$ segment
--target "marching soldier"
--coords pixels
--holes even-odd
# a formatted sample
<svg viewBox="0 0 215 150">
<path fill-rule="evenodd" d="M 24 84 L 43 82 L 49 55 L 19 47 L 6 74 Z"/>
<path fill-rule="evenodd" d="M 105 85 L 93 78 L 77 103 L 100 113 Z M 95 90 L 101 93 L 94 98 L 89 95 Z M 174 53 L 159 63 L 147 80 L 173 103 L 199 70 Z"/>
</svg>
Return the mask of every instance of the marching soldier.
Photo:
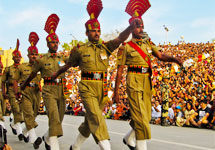
<svg viewBox="0 0 215 150">
<path fill-rule="evenodd" d="M 24 134 L 24 138 L 25 142 L 28 142 L 28 136 L 29 134 L 30 141 L 35 149 L 38 149 L 40 144 L 42 143 L 42 139 L 39 137 L 37 137 L 34 129 L 38 126 L 37 122 L 35 120 L 39 109 L 40 101 L 40 83 L 41 77 L 39 73 L 26 87 L 25 90 L 20 93 L 19 92 L 17 88 L 17 83 L 20 84 L 25 81 L 25 80 L 30 74 L 32 70 L 32 66 L 38 56 L 38 50 L 36 46 L 37 43 L 39 39 L 38 35 L 34 32 L 31 32 L 29 36 L 29 41 L 31 45 L 28 49 L 28 51 L 29 63 L 24 63 L 18 66 L 18 67 L 14 75 L 14 89 L 17 99 L 20 99 L 21 106 L 23 111 L 23 114 L 27 132 L 26 133 L 27 137 L 25 137 L 25 132 Z"/>
<path fill-rule="evenodd" d="M 13 76 L 17 69 L 20 64 L 21 57 L 22 57 L 20 52 L 19 49 L 19 41 L 17 38 L 17 45 L 15 50 L 14 50 L 12 54 L 13 56 L 14 64 L 11 66 L 5 68 L 4 73 L 2 79 L 2 90 L 4 98 L 7 99 L 8 97 L 6 93 L 6 89 L 7 87 L 7 92 L 9 96 L 9 100 L 11 107 L 12 112 L 14 117 L 13 123 L 10 124 L 10 126 L 12 129 L 13 134 L 18 135 L 19 140 L 21 141 L 25 138 L 24 137 L 22 130 L 21 124 L 24 120 L 23 118 L 23 114 L 21 108 L 20 109 L 20 104 L 18 103 L 17 102 L 13 86 Z"/>
<path fill-rule="evenodd" d="M 2 77 L 3 73 L 2 75 L 3 65 L 1 61 L 1 56 L 0 59 L 0 92 L 1 90 L 0 95 L 0 124 L 5 130 L 4 119 L 3 117 L 4 111 L 5 106 L 4 108 L 5 105 L 4 100 L 2 92 L 2 87 L 1 89 L 2 84 L 1 86 L 2 81 Z"/>
<path fill-rule="evenodd" d="M 141 17 L 151 5 L 148 0 L 142 1 L 144 0 L 130 0 L 127 6 L 126 12 L 133 17 L 129 20 L 130 24 L 133 19 L 137 18 L 141 19 L 141 24 L 132 30 L 132 39 L 122 47 L 118 50 L 118 71 L 116 80 L 115 93 L 115 98 L 117 102 L 118 100 L 119 84 L 122 77 L 123 65 L 128 65 L 127 81 L 127 85 L 126 85 L 128 97 L 129 105 L 130 103 L 131 120 L 130 124 L 132 128 L 132 130 L 128 132 L 124 138 L 123 137 L 123 142 L 128 146 L 130 150 L 147 150 L 146 140 L 151 138 L 151 134 L 150 127 L 149 123 L 151 119 L 151 92 L 152 94 L 151 87 L 152 89 L 151 82 L 151 76 L 152 72 L 151 67 L 151 55 L 153 55 L 159 59 L 164 61 L 175 62 L 181 65 L 181 60 L 172 57 L 164 54 L 160 52 L 161 48 L 157 47 L 148 40 L 147 38 L 143 39 L 144 35 L 143 28 L 144 30 L 144 25 Z"/>
<path fill-rule="evenodd" d="M 100 28 L 100 24 L 97 19 L 102 9 L 102 4 L 101 0 L 90 0 L 87 6 L 87 10 L 90 16 L 90 20 L 87 21 L 85 25 L 86 29 L 86 34 L 88 37 L 89 42 L 88 42 L 73 49 L 71 52 L 69 60 L 59 71 L 52 76 L 54 79 L 63 72 L 64 72 L 72 66 L 77 65 L 79 66 L 82 72 L 82 79 L 79 85 L 79 89 L 81 97 L 83 101 L 84 107 L 86 110 L 85 121 L 80 125 L 79 130 L 79 134 L 74 144 L 70 146 L 70 150 L 79 150 L 82 143 L 92 134 L 96 142 L 102 150 L 110 150 L 111 148 L 109 140 L 109 136 L 106 125 L 104 117 L 102 116 L 102 112 L 105 104 L 108 100 L 107 93 L 107 70 L 109 57 L 114 50 L 122 43 L 127 39 L 135 25 L 138 25 L 139 21 L 138 19 L 132 22 L 132 24 L 117 37 L 117 38 L 106 43 L 99 42 L 101 32 Z"/>
<path fill-rule="evenodd" d="M 169 104 L 169 86 L 168 88 L 169 75 L 167 71 L 165 74 L 164 72 L 163 83 L 161 85 L 162 101 L 162 103 L 161 107 L 162 105 L 161 118 L 161 125 L 164 126 L 168 126 L 167 121 L 168 114 Z"/>
<path fill-rule="evenodd" d="M 53 81 L 51 79 L 51 75 L 58 70 L 59 70 L 63 63 L 64 64 L 65 64 L 66 58 L 61 54 L 57 53 L 59 42 L 59 40 L 57 34 L 55 33 L 57 26 L 59 22 L 59 17 L 55 14 L 51 14 L 46 21 L 45 30 L 49 35 L 46 38 L 48 49 L 49 47 L 48 53 L 43 55 L 43 57 L 37 59 L 35 64 L 32 67 L 32 71 L 28 78 L 25 80 L 21 86 L 21 89 L 24 90 L 25 88 L 30 82 L 37 74 L 37 72 L 41 71 L 41 76 L 44 80 L 44 84 L 42 92 L 42 94 L 47 112 L 47 113 L 49 120 L 48 125 L 49 123 L 49 128 L 48 130 L 43 137 L 44 143 L 45 141 L 45 146 L 47 150 L 51 149 L 52 150 L 59 150 L 59 145 L 58 140 L 57 138 L 63 135 L 62 123 L 65 111 L 65 100 L 63 91 L 64 75 L 65 74 L 63 74 Z"/>
</svg>

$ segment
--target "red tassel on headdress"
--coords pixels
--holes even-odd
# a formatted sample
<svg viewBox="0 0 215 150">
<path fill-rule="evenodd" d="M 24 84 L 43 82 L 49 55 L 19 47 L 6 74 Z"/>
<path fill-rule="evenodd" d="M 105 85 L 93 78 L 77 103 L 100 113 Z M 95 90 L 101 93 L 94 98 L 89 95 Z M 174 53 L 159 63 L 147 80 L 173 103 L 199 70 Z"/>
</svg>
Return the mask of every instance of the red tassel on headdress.
<svg viewBox="0 0 215 150">
<path fill-rule="evenodd" d="M 151 7 L 151 5 L 149 1 L 150 0 L 130 0 L 128 4 L 127 5 L 125 12 L 126 12 L 132 17 L 129 19 L 129 23 L 130 23 L 136 18 L 138 18 L 142 20 L 141 16 Z"/>
<path fill-rule="evenodd" d="M 21 54 L 20 50 L 19 52 L 19 48 L 20 42 L 19 44 L 19 39 L 17 39 L 17 42 L 16 47 L 12 54 L 12 56 L 16 56 L 19 57 L 17 56 L 22 57 Z"/>
<path fill-rule="evenodd" d="M 38 44 L 39 38 L 36 32 L 31 32 L 29 35 L 29 41 L 31 45 L 28 49 L 28 53 L 31 54 L 36 54 L 34 53 L 38 54 L 38 50 L 36 46 L 37 42 Z"/>
<path fill-rule="evenodd" d="M 101 0 L 90 0 L 87 6 L 87 11 L 90 17 L 90 18 L 85 24 L 85 26 L 87 30 L 100 29 L 100 24 L 98 20 L 96 19 L 99 17 L 100 13 L 102 10 L 103 9 L 102 2 Z"/>
<path fill-rule="evenodd" d="M 54 40 L 59 41 L 57 34 L 55 32 L 58 25 L 60 19 L 59 18 L 56 14 L 53 14 L 49 16 L 46 22 L 44 30 L 49 34 L 46 39 L 48 43 L 49 42 L 50 42 Z"/>
</svg>

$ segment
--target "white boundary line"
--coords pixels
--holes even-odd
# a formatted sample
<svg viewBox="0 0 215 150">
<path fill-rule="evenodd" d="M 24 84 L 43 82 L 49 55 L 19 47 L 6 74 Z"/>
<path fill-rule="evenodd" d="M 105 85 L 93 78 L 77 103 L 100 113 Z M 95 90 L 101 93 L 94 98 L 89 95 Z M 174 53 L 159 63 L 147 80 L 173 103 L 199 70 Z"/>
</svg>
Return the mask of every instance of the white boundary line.
<svg viewBox="0 0 215 150">
<path fill-rule="evenodd" d="M 157 139 L 152 138 L 151 141 L 154 141 L 164 143 L 176 145 L 187 147 L 196 149 L 205 150 L 215 150 L 213 149 L 204 147 L 198 146 L 187 144 L 175 142 L 168 141 Z M 109 133 L 118 135 L 122 136 L 126 135 L 123 133 L 116 132 L 110 131 L 109 131 Z M 79 127 L 79 125 L 70 124 L 66 123 L 64 123 L 62 124 L 66 126 Z M 38 119 L 37 120 L 44 122 L 48 122 L 48 120 Z"/>
</svg>

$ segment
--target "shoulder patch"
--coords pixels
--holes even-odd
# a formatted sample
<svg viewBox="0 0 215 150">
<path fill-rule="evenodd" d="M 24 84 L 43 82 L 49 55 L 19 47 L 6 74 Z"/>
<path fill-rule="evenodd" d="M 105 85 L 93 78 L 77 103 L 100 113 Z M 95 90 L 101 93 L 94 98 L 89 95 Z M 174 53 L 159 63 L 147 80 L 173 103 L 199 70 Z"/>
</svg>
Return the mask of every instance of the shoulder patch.
<svg viewBox="0 0 215 150">
<path fill-rule="evenodd" d="M 102 44 L 106 44 L 108 42 L 102 41 Z"/>
<path fill-rule="evenodd" d="M 44 55 L 45 54 L 39 54 L 39 58 L 42 58 Z"/>
</svg>

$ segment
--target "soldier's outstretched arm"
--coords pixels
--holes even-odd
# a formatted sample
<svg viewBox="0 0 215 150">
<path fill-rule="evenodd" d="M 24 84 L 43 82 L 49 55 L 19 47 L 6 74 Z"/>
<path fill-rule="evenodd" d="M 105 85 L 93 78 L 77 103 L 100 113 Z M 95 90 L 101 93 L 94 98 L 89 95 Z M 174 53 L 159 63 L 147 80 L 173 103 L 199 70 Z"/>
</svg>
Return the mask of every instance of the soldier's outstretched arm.
<svg viewBox="0 0 215 150">
<path fill-rule="evenodd" d="M 78 49 L 77 47 L 73 47 L 73 49 L 71 51 L 70 56 L 65 65 L 60 68 L 57 72 L 53 73 L 51 77 L 53 81 L 55 79 L 59 76 L 59 75 L 65 72 L 71 67 L 77 65 L 80 57 L 78 51 L 77 53 Z"/>
<path fill-rule="evenodd" d="M 13 80 L 13 86 L 15 94 L 19 93 L 18 92 L 18 82 L 15 80 Z"/>
<path fill-rule="evenodd" d="M 55 79 L 59 76 L 59 75 L 65 72 L 71 67 L 72 67 L 72 64 L 69 62 L 68 62 L 56 72 L 53 73 L 51 77 L 53 81 Z"/>
<path fill-rule="evenodd" d="M 174 62 L 180 65 L 181 67 L 183 64 L 183 63 L 181 59 L 176 57 L 176 58 L 165 54 L 158 51 L 157 51 L 154 53 L 152 54 L 160 60 L 166 62 Z"/>
<path fill-rule="evenodd" d="M 22 83 L 20 87 L 22 91 L 23 90 L 25 89 L 25 88 L 30 82 L 35 76 L 36 78 L 37 72 L 31 72 L 31 73 L 26 80 Z"/>
<path fill-rule="evenodd" d="M 116 102 L 114 103 L 119 103 L 119 91 L 120 81 L 122 80 L 122 76 L 124 65 L 118 65 L 116 79 L 115 84 L 114 95 L 113 100 Z"/>
<path fill-rule="evenodd" d="M 135 19 L 134 19 L 130 25 L 123 31 L 122 31 L 116 39 L 112 40 L 113 43 L 115 47 L 115 49 L 119 47 L 119 45 L 125 41 L 129 36 L 131 33 L 133 29 L 141 24 L 141 20 L 137 18 Z"/>
</svg>

